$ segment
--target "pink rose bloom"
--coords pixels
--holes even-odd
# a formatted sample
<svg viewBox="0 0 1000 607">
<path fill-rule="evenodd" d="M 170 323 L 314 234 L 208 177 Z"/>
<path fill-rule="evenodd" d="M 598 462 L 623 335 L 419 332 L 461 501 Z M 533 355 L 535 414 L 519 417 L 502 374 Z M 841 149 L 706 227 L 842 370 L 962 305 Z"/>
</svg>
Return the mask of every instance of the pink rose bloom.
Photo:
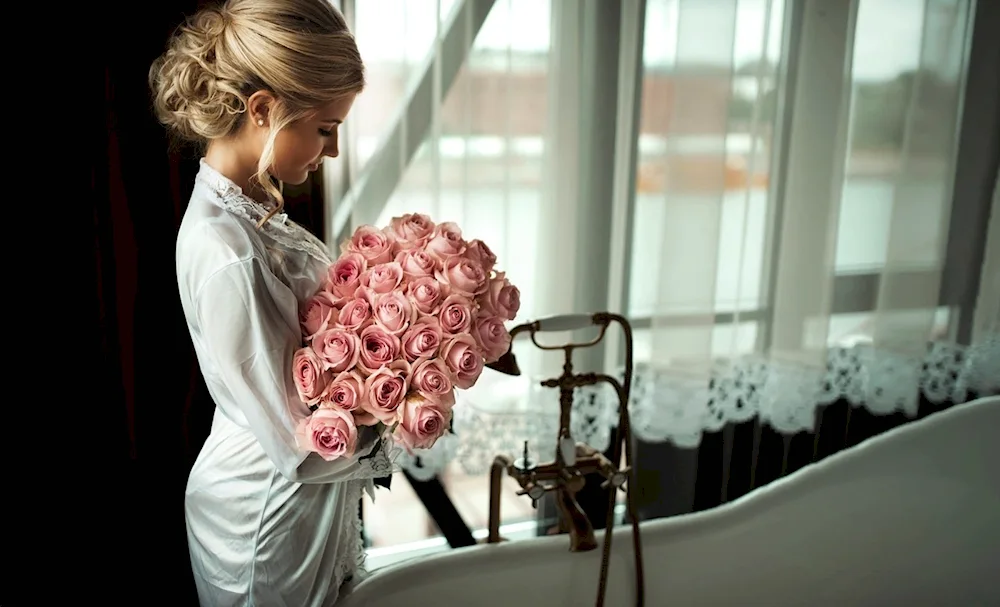
<svg viewBox="0 0 1000 607">
<path fill-rule="evenodd" d="M 392 261 L 386 263 L 380 264 L 370 268 L 362 276 L 360 281 L 362 286 L 370 288 L 375 294 L 384 294 L 392 291 L 401 285 L 404 277 L 401 265 L 396 262 Z"/>
<path fill-rule="evenodd" d="M 325 280 L 321 290 L 316 294 L 322 296 L 332 303 L 333 306 L 339 310 L 347 299 L 335 293 L 333 284 L 329 280 Z"/>
<path fill-rule="evenodd" d="M 453 335 L 466 332 L 472 329 L 474 303 L 470 299 L 461 295 L 453 294 L 446 298 L 441 306 L 438 316 L 443 332 L 448 335 Z"/>
<path fill-rule="evenodd" d="M 303 306 L 300 315 L 300 325 L 306 340 L 310 340 L 319 332 L 326 329 L 339 312 L 332 296 L 327 292 L 321 291 L 307 300 Z"/>
<path fill-rule="evenodd" d="M 479 302 L 485 311 L 506 320 L 513 320 L 520 309 L 519 290 L 509 282 L 504 273 L 500 273 L 489 281 L 487 289 L 479 298 Z"/>
<path fill-rule="evenodd" d="M 471 388 L 476 382 L 484 367 L 484 359 L 473 337 L 464 333 L 455 336 L 446 341 L 441 350 L 441 355 L 456 387 L 463 389 Z"/>
<path fill-rule="evenodd" d="M 453 400 L 429 397 L 418 393 L 410 393 L 400 407 L 400 422 L 394 434 L 397 442 L 406 448 L 408 452 L 412 454 L 414 449 L 430 449 L 436 441 L 448 431 L 452 418 Z"/>
<path fill-rule="evenodd" d="M 357 442 L 357 429 L 350 413 L 334 408 L 319 408 L 308 417 L 300 421 L 297 427 L 296 436 L 298 445 L 305 450 L 318 453 L 324 460 L 330 461 L 353 455 Z"/>
<path fill-rule="evenodd" d="M 424 248 L 428 255 L 442 263 L 451 257 L 462 255 L 466 249 L 466 244 L 462 237 L 462 232 L 458 225 L 453 222 L 445 222 L 438 225 L 429 241 Z"/>
<path fill-rule="evenodd" d="M 442 358 L 434 358 L 428 359 L 424 358 L 418 360 L 413 364 L 410 379 L 411 389 L 417 390 L 425 395 L 436 397 L 444 397 L 452 394 L 454 386 L 449 372 Z"/>
<path fill-rule="evenodd" d="M 403 271 L 405 280 L 410 281 L 427 276 L 433 276 L 441 264 L 422 249 L 407 249 L 398 253 L 395 260 L 401 267 Z"/>
<path fill-rule="evenodd" d="M 432 357 L 436 355 L 442 340 L 442 330 L 439 322 L 435 317 L 425 316 L 419 318 L 403 335 L 401 342 L 401 348 L 406 360 L 412 363 L 421 357 Z"/>
<path fill-rule="evenodd" d="M 470 298 L 486 290 L 488 276 L 483 272 L 482 267 L 462 255 L 449 258 L 444 262 L 441 270 L 435 274 L 439 281 L 449 286 L 452 292 L 464 295 Z"/>
<path fill-rule="evenodd" d="M 355 332 L 360 332 L 372 319 L 372 308 L 368 300 L 363 298 L 357 298 L 349 300 L 339 312 L 337 322 L 345 329 Z"/>
<path fill-rule="evenodd" d="M 373 316 L 376 323 L 391 334 L 399 336 L 409 327 L 415 318 L 415 312 L 411 304 L 402 292 L 395 291 L 379 296 L 373 310 Z"/>
<path fill-rule="evenodd" d="M 497 258 L 492 251 L 483 241 L 476 239 L 468 243 L 465 255 L 480 266 L 488 277 L 496 265 Z"/>
<path fill-rule="evenodd" d="M 293 378 L 300 399 L 308 405 L 312 405 L 318 402 L 326 389 L 330 377 L 325 371 L 323 362 L 317 355 L 312 347 L 305 347 L 298 350 L 293 357 Z"/>
<path fill-rule="evenodd" d="M 368 302 L 373 309 L 380 295 L 376 293 L 369 287 L 363 285 L 358 287 L 354 293 L 353 299 L 362 299 Z"/>
<path fill-rule="evenodd" d="M 435 224 L 426 214 L 406 214 L 399 217 L 394 217 L 385 230 L 386 234 L 392 237 L 396 244 L 396 250 L 407 250 L 415 248 L 421 248 L 425 246 L 434 232 Z"/>
<path fill-rule="evenodd" d="M 361 277 L 368 268 L 367 262 L 361 254 L 352 252 L 343 254 L 328 270 L 329 290 L 335 297 L 342 299 L 351 298 L 360 284 Z"/>
<path fill-rule="evenodd" d="M 321 332 L 314 338 L 312 346 L 323 363 L 325 369 L 337 374 L 351 369 L 358 363 L 361 343 L 357 335 L 350 331 L 341 327 L 335 327 Z"/>
<path fill-rule="evenodd" d="M 398 337 L 388 332 L 378 324 L 372 324 L 361 331 L 360 338 L 361 345 L 358 366 L 366 375 L 370 375 L 380 368 L 388 365 L 400 357 L 400 341 Z"/>
<path fill-rule="evenodd" d="M 484 355 L 487 364 L 495 362 L 509 350 L 511 340 L 511 336 L 505 327 L 502 319 L 496 316 L 481 316 L 476 321 L 473 330 L 473 336 Z"/>
<path fill-rule="evenodd" d="M 391 428 L 399 419 L 399 408 L 409 389 L 410 364 L 402 360 L 395 360 L 391 364 L 377 369 L 365 380 L 364 389 L 365 397 L 362 406 L 365 412 L 370 414 L 377 420 Z"/>
<path fill-rule="evenodd" d="M 363 396 L 364 379 L 355 371 L 345 371 L 333 378 L 328 385 L 320 403 L 322 407 L 329 407 L 338 409 L 348 412 L 356 412 L 362 404 Z"/>
<path fill-rule="evenodd" d="M 417 278 L 408 284 L 407 289 L 407 296 L 415 308 L 419 313 L 432 315 L 438 312 L 441 304 L 449 293 L 448 287 L 434 278 L 425 276 Z"/>
<path fill-rule="evenodd" d="M 366 260 L 369 266 L 385 263 L 391 261 L 393 254 L 394 240 L 391 235 L 386 233 L 379 229 L 369 225 L 362 225 L 357 228 L 349 241 L 345 242 L 342 246 L 342 253 L 358 253 Z"/>
</svg>

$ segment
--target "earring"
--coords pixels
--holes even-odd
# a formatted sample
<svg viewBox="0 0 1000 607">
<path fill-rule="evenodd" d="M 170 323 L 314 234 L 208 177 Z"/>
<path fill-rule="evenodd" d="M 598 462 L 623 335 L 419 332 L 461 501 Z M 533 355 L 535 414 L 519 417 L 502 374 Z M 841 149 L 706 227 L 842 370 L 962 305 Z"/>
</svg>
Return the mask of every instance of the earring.
<svg viewBox="0 0 1000 607">
<path fill-rule="evenodd" d="M 261 118 L 257 120 L 257 125 L 259 126 L 263 126 L 264 124 L 264 119 Z"/>
</svg>

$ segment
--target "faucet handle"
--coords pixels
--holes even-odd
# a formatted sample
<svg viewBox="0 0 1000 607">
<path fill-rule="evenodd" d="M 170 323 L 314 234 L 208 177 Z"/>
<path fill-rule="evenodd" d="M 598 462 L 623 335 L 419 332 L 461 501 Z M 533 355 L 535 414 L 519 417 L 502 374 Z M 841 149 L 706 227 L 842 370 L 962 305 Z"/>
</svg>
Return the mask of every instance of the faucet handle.
<svg viewBox="0 0 1000 607">
<path fill-rule="evenodd" d="M 537 508 L 537 502 L 544 496 L 546 489 L 543 485 L 530 482 L 526 484 L 525 488 L 517 492 L 517 495 L 526 495 L 531 499 L 533 508 Z"/>
<path fill-rule="evenodd" d="M 608 476 L 606 480 L 601 484 L 601 488 L 605 489 L 612 487 L 615 489 L 620 489 L 624 486 L 628 479 L 628 474 L 631 470 L 631 466 L 626 466 L 621 469 L 612 471 Z"/>
<path fill-rule="evenodd" d="M 564 465 L 572 467 L 576 464 L 576 457 L 577 451 L 576 442 L 571 436 L 564 436 L 559 439 L 559 448 L 561 457 L 563 461 Z"/>
<path fill-rule="evenodd" d="M 532 471 L 536 468 L 536 463 L 529 455 L 528 442 L 527 439 L 524 443 L 523 456 L 514 461 L 513 464 L 515 469 L 522 473 L 527 473 Z"/>
</svg>

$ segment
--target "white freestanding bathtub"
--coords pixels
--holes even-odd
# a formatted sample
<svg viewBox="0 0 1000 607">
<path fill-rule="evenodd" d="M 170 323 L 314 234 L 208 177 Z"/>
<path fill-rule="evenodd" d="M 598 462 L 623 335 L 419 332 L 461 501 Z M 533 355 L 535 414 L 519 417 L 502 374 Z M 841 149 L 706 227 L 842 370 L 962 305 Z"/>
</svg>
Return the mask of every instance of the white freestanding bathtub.
<svg viewBox="0 0 1000 607">
<path fill-rule="evenodd" d="M 644 557 L 646 606 L 880 606 L 977 606 L 1000 604 L 1000 396 L 965 404 L 906 425 L 804 469 L 731 503 L 713 510 L 641 524 Z M 569 553 L 567 537 L 546 537 L 530 540 L 464 548 L 378 570 L 343 599 L 342 607 L 497 606 L 579 607 L 595 604 L 601 552 Z M 630 526 L 615 528 L 606 606 L 627 607 L 636 604 Z"/>
</svg>

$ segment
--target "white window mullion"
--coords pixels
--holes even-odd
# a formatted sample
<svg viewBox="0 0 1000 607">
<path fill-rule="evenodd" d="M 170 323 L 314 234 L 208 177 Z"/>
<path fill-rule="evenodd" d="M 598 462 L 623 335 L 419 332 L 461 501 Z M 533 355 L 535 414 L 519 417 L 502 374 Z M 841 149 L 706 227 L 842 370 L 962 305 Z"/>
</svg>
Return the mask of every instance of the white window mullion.
<svg viewBox="0 0 1000 607">
<path fill-rule="evenodd" d="M 615 169 L 616 123 L 618 92 L 619 43 L 622 3 L 588 1 L 584 2 L 553 2 L 553 26 L 550 74 L 554 74 L 550 100 L 550 124 L 553 131 L 548 139 L 546 152 L 551 180 L 543 202 L 541 257 L 538 285 L 544 315 L 578 312 L 589 313 L 608 310 Z M 575 353 L 574 361 L 579 367 L 596 370 L 604 367 L 604 343 Z M 552 359 L 543 366 L 547 371 L 560 362 Z M 588 331 L 575 339 L 590 339 L 594 332 Z M 553 341 L 575 337 L 552 336 Z"/>
<path fill-rule="evenodd" d="M 783 109 L 790 113 L 781 207 L 769 253 L 773 262 L 769 281 L 771 285 L 768 305 L 772 315 L 768 328 L 771 353 L 779 358 L 789 356 L 798 359 L 814 347 L 825 348 L 827 326 L 818 325 L 828 317 L 832 298 L 834 253 L 847 145 L 853 36 L 858 0 L 796 0 L 792 11 L 801 21 L 793 38 L 799 43 L 788 51 L 797 59 L 789 82 L 788 105 Z"/>
<path fill-rule="evenodd" d="M 608 302 L 607 307 L 609 311 L 627 315 L 629 308 L 633 230 L 636 200 L 638 146 L 644 71 L 643 56 L 646 12 L 646 0 L 635 0 L 622 5 L 620 43 L 618 69 L 618 93 L 616 121 L 615 157 L 612 198 Z M 608 333 L 605 359 L 607 368 L 615 368 L 624 361 L 623 336 L 616 330 Z"/>
</svg>

